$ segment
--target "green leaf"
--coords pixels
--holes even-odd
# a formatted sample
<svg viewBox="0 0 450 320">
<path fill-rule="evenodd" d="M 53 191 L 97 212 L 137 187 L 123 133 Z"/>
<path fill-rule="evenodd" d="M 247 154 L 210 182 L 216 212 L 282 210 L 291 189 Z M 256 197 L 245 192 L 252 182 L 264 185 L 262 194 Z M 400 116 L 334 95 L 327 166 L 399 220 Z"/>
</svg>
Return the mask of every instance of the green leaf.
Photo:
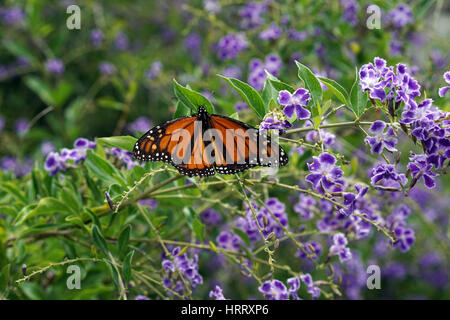
<svg viewBox="0 0 450 320">
<path fill-rule="evenodd" d="M 114 136 L 112 137 L 108 137 L 98 138 L 96 139 L 98 143 L 104 146 L 111 147 L 113 147 L 123 149 L 128 151 L 132 151 L 134 146 L 138 139 L 134 137 L 130 136 Z"/>
<path fill-rule="evenodd" d="M 190 111 L 189 107 L 186 106 L 183 102 L 179 101 L 178 101 L 176 106 L 176 110 L 173 116 L 173 118 L 177 118 L 187 116 L 189 115 Z"/>
<path fill-rule="evenodd" d="M 33 76 L 28 76 L 24 78 L 24 81 L 28 88 L 34 92 L 40 97 L 43 102 L 50 106 L 55 106 L 56 104 L 51 90 L 40 78 Z"/>
<path fill-rule="evenodd" d="M 205 226 L 196 216 L 193 221 L 193 230 L 196 236 L 200 241 L 200 243 L 203 243 L 205 231 Z"/>
<path fill-rule="evenodd" d="M 61 80 L 55 90 L 52 91 L 52 95 L 54 103 L 55 106 L 59 106 L 63 105 L 66 101 L 67 99 L 73 91 L 73 86 L 69 83 Z"/>
<path fill-rule="evenodd" d="M 107 263 L 110 270 L 111 275 L 114 283 L 117 288 L 119 287 L 119 275 L 114 265 L 110 260 L 106 260 Z"/>
<path fill-rule="evenodd" d="M 359 76 L 357 68 L 356 71 L 355 81 L 352 87 L 350 94 L 350 99 L 351 103 L 349 106 L 355 115 L 358 120 L 364 112 L 365 112 L 368 100 L 368 97 L 366 92 L 362 92 L 362 91 L 359 85 Z"/>
<path fill-rule="evenodd" d="M 123 186 L 126 186 L 126 184 L 120 173 L 114 166 L 91 150 L 88 150 L 86 159 L 85 164 L 89 171 L 100 180 L 110 183 L 118 183 Z"/>
<path fill-rule="evenodd" d="M 285 90 L 290 91 L 288 92 L 292 93 L 296 90 L 291 86 L 283 82 L 276 77 L 274 76 L 266 70 L 265 71 L 267 75 L 267 78 L 274 89 L 278 91 Z"/>
<path fill-rule="evenodd" d="M 109 250 L 106 242 L 98 226 L 94 224 L 91 229 L 92 236 L 94 245 L 99 249 L 105 254 L 108 254 Z"/>
<path fill-rule="evenodd" d="M 15 198 L 22 203 L 26 203 L 27 201 L 26 197 L 22 193 L 17 187 L 15 183 L 8 181 L 9 182 L 4 182 L 0 183 L 0 190 L 7 192 L 9 194 Z"/>
<path fill-rule="evenodd" d="M 121 232 L 118 239 L 118 243 L 119 257 L 121 257 L 128 251 L 128 247 L 131 231 L 131 226 L 129 225 L 127 225 Z"/>
<path fill-rule="evenodd" d="M 131 265 L 134 253 L 134 249 L 133 251 L 129 252 L 125 258 L 123 262 L 122 269 L 122 274 L 124 279 L 126 283 L 130 281 L 131 277 L 132 265 Z"/>
<path fill-rule="evenodd" d="M 214 114 L 214 108 L 210 101 L 204 96 L 197 92 L 182 86 L 174 78 L 174 92 L 176 96 L 184 105 L 188 107 L 194 112 L 196 112 L 198 107 L 201 106 L 205 107 L 209 114 Z"/>
<path fill-rule="evenodd" d="M 55 198 L 49 197 L 40 199 L 39 204 L 32 204 L 25 207 L 20 211 L 16 218 L 15 225 L 20 225 L 28 219 L 34 216 L 41 215 L 45 214 L 46 215 L 52 214 L 60 212 L 61 213 L 70 213 L 71 209 L 67 205 L 61 201 Z"/>
<path fill-rule="evenodd" d="M 348 92 L 338 83 L 335 81 L 331 79 L 321 77 L 317 78 L 324 83 L 331 91 L 339 101 L 346 105 L 350 105 L 350 101 Z"/>
<path fill-rule="evenodd" d="M 249 237 L 245 232 L 238 228 L 233 228 L 233 232 L 237 234 L 250 249 L 251 247 L 251 243 Z"/>
<path fill-rule="evenodd" d="M 296 60 L 296 64 L 298 68 L 298 76 L 303 82 L 306 89 L 310 91 L 311 97 L 311 102 L 312 106 L 311 108 L 313 118 L 319 114 L 320 114 L 319 110 L 322 99 L 322 88 L 320 82 L 310 69 L 297 61 Z"/>
<path fill-rule="evenodd" d="M 24 57 L 33 64 L 34 63 L 36 59 L 32 52 L 30 52 L 29 48 L 25 46 L 24 46 L 17 41 L 13 41 L 5 40 L 2 43 L 3 47 L 11 53 L 17 57 Z"/>
<path fill-rule="evenodd" d="M 264 102 L 259 92 L 246 83 L 234 78 L 229 78 L 219 75 L 217 75 L 226 81 L 236 90 L 249 106 L 249 107 L 253 109 L 260 119 L 263 119 L 266 113 L 265 112 L 266 108 L 265 107 Z"/>
<path fill-rule="evenodd" d="M 121 102 L 116 101 L 114 98 L 108 97 L 102 97 L 96 100 L 96 101 L 99 106 L 104 108 L 116 110 L 120 111 L 124 109 L 123 108 L 125 104 Z"/>
</svg>

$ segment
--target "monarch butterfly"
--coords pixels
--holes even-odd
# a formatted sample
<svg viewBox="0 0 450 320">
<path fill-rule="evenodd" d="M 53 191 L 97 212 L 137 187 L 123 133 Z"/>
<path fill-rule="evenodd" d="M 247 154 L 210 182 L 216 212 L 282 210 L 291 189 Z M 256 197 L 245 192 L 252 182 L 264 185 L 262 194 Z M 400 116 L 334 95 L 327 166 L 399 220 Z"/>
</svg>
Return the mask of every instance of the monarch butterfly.
<svg viewBox="0 0 450 320">
<path fill-rule="evenodd" d="M 142 161 L 160 161 L 171 164 L 182 174 L 189 176 L 198 176 L 202 177 L 213 176 L 216 172 L 222 174 L 234 174 L 256 166 L 276 167 L 286 165 L 289 160 L 286 152 L 265 133 L 261 134 L 258 130 L 240 121 L 227 117 L 208 113 L 204 107 L 199 107 L 197 113 L 190 116 L 177 118 L 152 128 L 141 137 L 136 143 L 133 150 L 134 157 Z"/>
</svg>

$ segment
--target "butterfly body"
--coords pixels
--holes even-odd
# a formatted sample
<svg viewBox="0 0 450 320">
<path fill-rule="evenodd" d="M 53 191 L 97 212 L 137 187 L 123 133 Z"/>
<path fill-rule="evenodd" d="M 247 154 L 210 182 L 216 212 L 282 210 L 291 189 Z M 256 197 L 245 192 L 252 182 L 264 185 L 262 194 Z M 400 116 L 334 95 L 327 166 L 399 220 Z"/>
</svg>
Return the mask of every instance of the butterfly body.
<svg viewBox="0 0 450 320">
<path fill-rule="evenodd" d="M 134 157 L 142 161 L 160 161 L 171 164 L 181 173 L 188 176 L 198 176 L 205 177 L 214 175 L 216 172 L 222 174 L 234 174 L 256 166 L 284 166 L 289 162 L 285 151 L 265 134 L 260 134 L 258 130 L 240 121 L 227 117 L 208 113 L 204 107 L 199 107 L 197 114 L 175 119 L 154 127 L 142 136 L 137 142 L 133 150 Z"/>
</svg>

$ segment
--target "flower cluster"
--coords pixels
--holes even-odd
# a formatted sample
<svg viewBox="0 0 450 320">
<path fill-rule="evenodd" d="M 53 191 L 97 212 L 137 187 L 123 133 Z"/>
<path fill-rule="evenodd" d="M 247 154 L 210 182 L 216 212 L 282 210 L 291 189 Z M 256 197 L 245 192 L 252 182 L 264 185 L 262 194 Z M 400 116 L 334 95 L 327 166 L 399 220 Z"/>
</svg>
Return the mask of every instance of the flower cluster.
<svg viewBox="0 0 450 320">
<path fill-rule="evenodd" d="M 320 288 L 315 285 L 311 276 L 308 272 L 307 274 L 301 275 L 300 278 L 307 286 L 308 287 L 307 292 L 311 294 L 313 299 L 315 299 L 319 298 L 320 294 L 321 293 Z"/>
<path fill-rule="evenodd" d="M 388 17 L 388 21 L 396 28 L 402 28 L 405 26 L 414 22 L 414 18 L 411 10 L 409 6 L 405 4 L 402 4 L 397 7 L 389 12 Z"/>
<path fill-rule="evenodd" d="M 370 98 L 382 101 L 389 100 L 393 100 L 395 95 L 395 102 L 402 101 L 406 103 L 420 95 L 420 86 L 416 80 L 407 72 L 407 67 L 403 64 L 398 64 L 395 72 L 393 66 L 387 67 L 386 60 L 376 57 L 373 63 L 366 64 L 362 66 L 359 72 L 360 82 L 360 86 L 363 91 L 368 91 Z"/>
<path fill-rule="evenodd" d="M 210 291 L 209 296 L 210 298 L 214 298 L 216 300 L 226 300 L 226 299 L 223 294 L 222 289 L 220 286 L 216 285 L 214 289 Z"/>
<path fill-rule="evenodd" d="M 217 47 L 217 54 L 219 58 L 223 60 L 235 58 L 237 57 L 238 53 L 246 49 L 248 45 L 247 41 L 244 34 L 228 34 L 219 40 Z"/>
<path fill-rule="evenodd" d="M 96 143 L 83 138 L 78 138 L 74 143 L 74 148 L 72 149 L 63 148 L 60 152 L 50 152 L 47 156 L 44 166 L 45 170 L 49 172 L 50 175 L 55 175 L 57 172 L 66 170 L 69 163 L 71 162 L 76 164 L 80 161 L 86 159 L 86 150 L 95 148 Z"/>
<path fill-rule="evenodd" d="M 290 286 L 288 290 L 285 285 L 281 281 L 277 280 L 267 280 L 257 289 L 262 293 L 266 299 L 271 300 L 288 300 L 291 295 L 295 301 L 299 299 L 297 292 L 300 287 L 300 281 L 298 277 L 295 277 L 287 279 L 287 284 Z"/>
<path fill-rule="evenodd" d="M 126 150 L 117 148 L 111 148 L 110 153 L 112 156 L 116 158 L 119 162 L 119 164 L 123 164 L 129 170 L 136 166 L 143 166 L 138 161 L 134 160 L 133 155 L 132 153 Z"/>
<path fill-rule="evenodd" d="M 405 175 L 398 173 L 394 165 L 382 163 L 377 163 L 371 170 L 370 174 L 371 182 L 372 186 L 376 187 L 380 187 L 391 188 L 399 190 L 408 182 L 408 180 Z"/>
<path fill-rule="evenodd" d="M 252 242 L 256 241 L 261 239 L 258 229 L 258 224 L 265 238 L 272 233 L 278 238 L 283 236 L 284 232 L 281 226 L 287 227 L 288 223 L 288 218 L 285 209 L 285 205 L 276 198 L 270 198 L 265 202 L 265 206 L 258 208 L 256 204 L 252 203 L 253 208 L 256 212 L 257 223 L 254 219 L 254 216 L 251 208 L 247 208 L 246 217 L 239 217 L 236 222 L 236 227 L 246 232 Z"/>
<path fill-rule="evenodd" d="M 176 292 L 181 295 L 185 294 L 185 289 L 183 281 L 178 277 L 177 270 L 181 273 L 185 281 L 190 285 L 190 289 L 194 290 L 198 284 L 202 284 L 203 280 L 202 276 L 198 272 L 198 255 L 196 254 L 191 258 L 188 257 L 187 253 L 180 254 L 180 247 L 175 247 L 171 252 L 172 258 L 173 256 L 173 261 L 166 259 L 162 260 L 162 265 L 165 275 L 163 278 L 163 283 L 165 287 L 170 289 Z M 171 294 L 170 292 L 167 293 Z"/>
<path fill-rule="evenodd" d="M 271 54 L 266 56 L 265 60 L 263 61 L 259 59 L 252 59 L 249 64 L 249 68 L 248 83 L 253 87 L 258 90 L 263 89 L 265 81 L 267 77 L 265 70 L 274 75 L 274 76 L 278 76 L 279 72 L 282 67 L 282 62 L 280 57 L 276 54 Z"/>
<path fill-rule="evenodd" d="M 337 255 L 339 256 L 339 260 L 342 262 L 349 260 L 352 258 L 352 254 L 349 248 L 347 248 L 348 241 L 344 234 L 342 233 L 338 233 L 333 235 L 333 244 L 330 248 L 330 255 Z"/>
<path fill-rule="evenodd" d="M 261 133 L 269 130 L 279 130 L 280 133 L 284 133 L 286 128 L 287 129 L 293 126 L 291 124 L 288 120 L 283 119 L 284 117 L 275 112 L 269 113 L 263 118 L 265 119 L 260 123 L 259 129 Z"/>
<path fill-rule="evenodd" d="M 264 21 L 261 15 L 267 11 L 267 6 L 265 3 L 253 2 L 249 2 L 243 7 L 239 11 L 239 15 L 241 19 L 240 25 L 244 29 L 250 29 L 261 26 L 264 22 Z"/>
<path fill-rule="evenodd" d="M 269 26 L 269 27 L 261 32 L 260 31 L 259 37 L 260 39 L 265 40 L 271 40 L 278 39 L 282 34 L 282 30 L 277 24 L 273 23 Z"/>
</svg>

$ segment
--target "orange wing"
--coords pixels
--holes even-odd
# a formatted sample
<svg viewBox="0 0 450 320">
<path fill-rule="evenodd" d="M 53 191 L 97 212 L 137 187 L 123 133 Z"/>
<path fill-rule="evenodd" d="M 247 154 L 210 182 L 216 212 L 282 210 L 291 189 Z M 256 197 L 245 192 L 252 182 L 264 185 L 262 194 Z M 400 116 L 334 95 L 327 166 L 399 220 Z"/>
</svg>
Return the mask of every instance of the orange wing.
<svg viewBox="0 0 450 320">
<path fill-rule="evenodd" d="M 227 117 L 216 115 L 212 115 L 210 119 L 211 125 L 216 130 L 220 131 L 222 138 L 222 144 L 223 148 L 216 153 L 216 158 L 215 167 L 218 172 L 224 174 L 234 174 L 256 166 L 265 166 L 269 167 L 276 166 L 283 166 L 287 164 L 289 159 L 285 151 L 278 144 L 272 143 L 271 138 L 266 134 L 260 135 L 258 130 L 240 121 Z"/>
<path fill-rule="evenodd" d="M 215 174 L 213 164 L 203 159 L 205 147 L 202 129 L 199 122 L 195 116 L 190 117 L 184 117 L 175 119 L 153 128 L 143 135 L 136 143 L 133 151 L 134 157 L 142 161 L 161 161 L 172 164 L 180 173 L 189 176 L 210 176 Z"/>
</svg>

